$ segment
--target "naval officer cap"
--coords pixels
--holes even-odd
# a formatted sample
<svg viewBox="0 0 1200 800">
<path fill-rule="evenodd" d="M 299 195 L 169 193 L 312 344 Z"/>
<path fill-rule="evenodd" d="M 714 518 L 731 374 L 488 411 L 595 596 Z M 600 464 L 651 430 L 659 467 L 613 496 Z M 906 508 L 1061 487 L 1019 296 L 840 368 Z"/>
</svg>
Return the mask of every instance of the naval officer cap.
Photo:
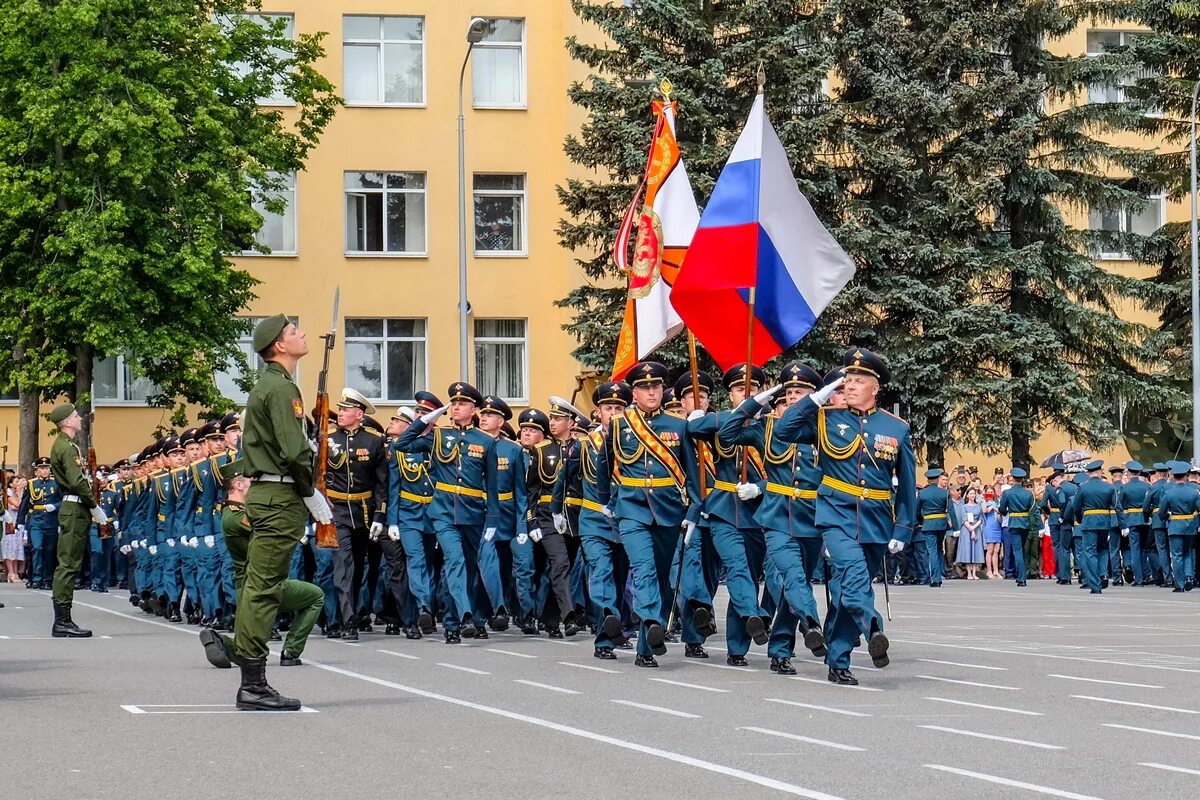
<svg viewBox="0 0 1200 800">
<path fill-rule="evenodd" d="M 667 379 L 668 371 L 666 366 L 659 362 L 651 361 L 645 361 L 635 364 L 626 377 L 633 387 L 646 386 L 663 383 Z"/>
<path fill-rule="evenodd" d="M 475 387 L 468 383 L 464 382 L 455 382 L 448 387 L 448 394 L 451 402 L 458 401 L 470 402 L 477 406 L 481 405 L 483 400 L 483 396 Z"/>
<path fill-rule="evenodd" d="M 676 381 L 673 388 L 675 397 L 682 399 L 693 391 L 692 373 L 690 370 L 683 373 Z M 696 374 L 696 380 L 699 390 L 711 395 L 715 384 L 711 376 L 706 372 L 702 370 L 698 370 Z"/>
<path fill-rule="evenodd" d="M 55 406 L 47 415 L 47 419 L 55 425 L 59 424 L 69 417 L 76 409 L 74 404 L 68 402 Z"/>
<path fill-rule="evenodd" d="M 878 355 L 864 348 L 850 348 L 843 356 L 842 368 L 846 374 L 854 373 L 871 375 L 877 379 L 881 385 L 886 384 L 890 381 L 890 371 L 885 361 Z"/>
<path fill-rule="evenodd" d="M 553 402 L 549 404 L 548 416 L 574 419 L 577 415 L 572 409 L 565 405 Z"/>
<path fill-rule="evenodd" d="M 816 389 L 824 384 L 823 376 L 810 366 L 802 362 L 797 361 L 786 365 L 780 373 L 780 382 L 784 388 L 794 387 Z"/>
<path fill-rule="evenodd" d="M 722 377 L 722 382 L 726 390 L 731 390 L 737 385 L 744 385 L 747 370 L 750 374 L 751 388 L 760 388 L 766 383 L 766 375 L 763 369 L 755 365 L 748 365 L 743 363 L 734 366 L 725 372 Z"/>
<path fill-rule="evenodd" d="M 352 388 L 347 387 L 342 390 L 341 397 L 337 405 L 340 408 L 356 408 L 361 410 L 366 414 L 374 414 L 376 410 L 372 403 L 358 391 Z"/>
<path fill-rule="evenodd" d="M 544 435 L 549 435 L 549 420 L 547 415 L 538 409 L 534 408 L 529 408 L 522 412 L 518 418 L 518 427 L 523 428 L 528 427 L 540 430 Z"/>
<path fill-rule="evenodd" d="M 1014 478 L 1019 479 L 1023 479 L 1028 477 L 1028 472 L 1024 468 L 1018 467 L 1013 467 L 1010 471 L 1010 475 Z"/>
<path fill-rule="evenodd" d="M 940 477 L 944 474 L 942 469 L 938 468 L 931 468 L 925 471 L 925 478 L 932 480 L 936 479 Z"/>
<path fill-rule="evenodd" d="M 275 342 L 290 322 L 285 314 L 277 314 L 266 318 L 259 322 L 254 329 L 252 337 L 252 347 L 256 353 L 261 353 Z"/>
<path fill-rule="evenodd" d="M 416 411 L 410 407 L 400 407 L 391 415 L 390 419 L 403 421 L 411 423 L 416 419 Z"/>
<path fill-rule="evenodd" d="M 607 403 L 615 403 L 627 406 L 632 403 L 632 394 L 630 386 L 622 381 L 611 381 L 600 385 L 593 394 L 593 405 L 597 406 Z"/>
<path fill-rule="evenodd" d="M 511 409 L 505 401 L 493 395 L 488 395 L 483 398 L 478 410 L 479 414 L 489 413 L 499 415 L 505 420 L 511 420 L 513 415 Z"/>
</svg>

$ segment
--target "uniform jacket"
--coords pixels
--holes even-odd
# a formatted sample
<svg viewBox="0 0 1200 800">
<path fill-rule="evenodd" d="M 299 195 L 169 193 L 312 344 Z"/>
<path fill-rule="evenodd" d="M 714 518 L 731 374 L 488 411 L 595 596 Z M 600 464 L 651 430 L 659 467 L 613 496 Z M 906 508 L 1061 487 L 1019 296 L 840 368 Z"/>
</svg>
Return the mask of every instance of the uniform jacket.
<svg viewBox="0 0 1200 800">
<path fill-rule="evenodd" d="M 508 541 L 520 533 L 528 533 L 526 518 L 526 474 L 528 463 L 525 449 L 514 442 L 499 437 L 490 452 L 487 474 L 487 509 L 484 528 L 496 528 L 496 540 Z"/>
<path fill-rule="evenodd" d="M 1014 485 L 1001 494 L 998 507 L 1000 515 L 1008 515 L 1010 530 L 1026 530 L 1039 528 L 1040 516 L 1034 514 L 1035 499 L 1032 492 L 1026 486 Z"/>
<path fill-rule="evenodd" d="M 1168 481 L 1164 479 L 1156 479 L 1149 487 L 1143 502 L 1143 518 L 1150 524 L 1152 531 L 1159 531 L 1167 529 L 1164 521 L 1160 518 L 1159 513 L 1162 497 L 1169 485 Z"/>
<path fill-rule="evenodd" d="M 1111 519 L 1115 512 L 1115 494 L 1113 486 L 1100 477 L 1091 477 L 1083 483 L 1072 502 L 1072 519 L 1077 520 L 1081 532 L 1107 532 L 1111 526 Z"/>
<path fill-rule="evenodd" d="M 61 503 L 62 494 L 53 478 L 44 479 L 32 478 L 28 482 L 18 510 L 17 524 L 29 528 L 36 526 L 40 529 L 58 529 L 58 507 Z M 46 510 L 46 504 L 55 506 L 53 510 Z"/>
<path fill-rule="evenodd" d="M 699 490 L 699 475 L 696 451 L 689 438 L 686 421 L 659 411 L 643 412 L 635 405 L 611 420 L 609 433 L 605 440 L 606 461 L 613 469 L 598 476 L 598 493 L 616 496 L 615 507 L 610 508 L 618 520 L 633 520 L 645 525 L 679 527 L 685 520 L 695 523 L 700 520 L 701 504 L 695 501 Z M 635 434 L 634 426 L 644 424 L 650 433 L 649 445 Z"/>
<path fill-rule="evenodd" d="M 568 454 L 556 483 L 552 510 L 557 514 L 569 503 L 567 486 L 577 484 L 580 492 L 579 500 L 578 529 L 580 535 L 597 537 L 618 543 L 620 539 L 615 520 L 606 515 L 602 509 L 607 508 L 610 500 L 611 476 L 603 492 L 600 487 L 600 475 L 611 472 L 607 460 L 604 432 L 594 429 Z"/>
<path fill-rule="evenodd" d="M 381 433 L 365 426 L 360 426 L 352 431 L 339 428 L 327 433 L 328 449 L 326 480 L 326 495 L 333 509 L 334 521 L 338 527 L 354 529 L 367 528 L 374 522 L 386 523 L 390 455 L 388 444 Z"/>
<path fill-rule="evenodd" d="M 389 460 L 388 499 L 386 509 L 386 524 L 405 529 L 414 529 L 423 533 L 429 530 L 427 522 L 428 510 L 433 497 L 433 487 L 430 479 L 426 457 L 420 453 L 405 453 L 398 448 L 398 439 L 388 443 Z"/>
<path fill-rule="evenodd" d="M 1122 527 L 1131 528 L 1139 526 L 1145 526 L 1146 522 L 1144 514 L 1144 503 L 1150 487 L 1145 481 L 1135 477 L 1122 486 L 1120 495 L 1121 513 L 1123 520 Z"/>
<path fill-rule="evenodd" d="M 264 474 L 290 475 L 300 496 L 307 497 L 313 493 L 313 453 L 305 428 L 305 412 L 301 394 L 290 374 L 278 363 L 270 362 L 262 372 L 250 393 L 247 401 L 241 446 L 241 457 L 247 461 L 246 475 L 252 479 Z"/>
<path fill-rule="evenodd" d="M 1070 480 L 1064 479 L 1058 490 L 1058 496 L 1061 512 L 1061 525 L 1069 527 L 1078 526 L 1078 520 L 1075 516 L 1074 499 L 1079 490 L 1079 485 Z"/>
<path fill-rule="evenodd" d="M 64 497 L 70 495 L 78 496 L 80 505 L 87 509 L 95 508 L 96 503 L 91 493 L 91 484 L 83 471 L 83 459 L 79 448 L 75 442 L 63 433 L 59 431 L 51 448 L 50 461 L 51 474 Z"/>
<path fill-rule="evenodd" d="M 430 453 L 429 470 L 434 488 L 433 500 L 430 505 L 430 520 L 436 524 L 481 527 L 486 517 L 486 490 L 488 457 L 497 442 L 492 437 L 473 427 L 434 427 L 432 436 L 422 436 L 428 426 L 418 419 L 396 439 L 396 447 L 404 453 Z"/>
<path fill-rule="evenodd" d="M 1197 513 L 1200 509 L 1200 489 L 1195 484 L 1172 482 L 1164 491 L 1157 516 L 1165 525 L 1168 536 L 1194 536 L 1197 531 Z"/>
<path fill-rule="evenodd" d="M 935 534 L 944 532 L 951 529 L 957 530 L 960 526 L 948 489 L 939 488 L 936 484 L 931 484 L 921 489 L 917 494 L 917 522 L 922 532 Z"/>
<path fill-rule="evenodd" d="M 526 521 L 530 530 L 538 528 L 545 534 L 556 533 L 553 523 L 554 488 L 562 469 L 564 453 L 570 453 L 570 443 L 547 438 L 536 444 L 528 453 L 528 468 L 525 478 L 525 489 L 527 500 Z M 562 509 L 566 494 L 559 497 L 559 509 Z M 574 535 L 575 531 L 568 528 L 568 532 Z"/>
</svg>

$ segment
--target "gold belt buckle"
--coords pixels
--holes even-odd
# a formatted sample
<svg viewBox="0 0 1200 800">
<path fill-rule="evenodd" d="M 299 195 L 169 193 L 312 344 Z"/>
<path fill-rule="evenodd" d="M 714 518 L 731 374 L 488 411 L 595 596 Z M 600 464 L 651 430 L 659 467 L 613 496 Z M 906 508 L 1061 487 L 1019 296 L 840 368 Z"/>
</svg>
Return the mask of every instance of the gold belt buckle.
<svg viewBox="0 0 1200 800">
<path fill-rule="evenodd" d="M 652 476 L 646 476 L 645 481 L 645 487 L 649 488 L 653 486 L 653 482 L 654 480 Z"/>
<path fill-rule="evenodd" d="M 801 492 L 802 490 L 798 487 L 792 487 L 792 499 L 796 499 L 801 497 Z"/>
<path fill-rule="evenodd" d="M 861 489 L 861 499 L 868 499 L 870 490 L 868 487 L 864 486 Z"/>
</svg>

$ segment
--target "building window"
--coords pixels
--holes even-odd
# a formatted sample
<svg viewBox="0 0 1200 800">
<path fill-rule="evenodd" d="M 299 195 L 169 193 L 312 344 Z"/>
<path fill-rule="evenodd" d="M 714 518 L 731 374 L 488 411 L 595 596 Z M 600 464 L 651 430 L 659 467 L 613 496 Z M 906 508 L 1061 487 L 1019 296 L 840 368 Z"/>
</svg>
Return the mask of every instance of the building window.
<svg viewBox="0 0 1200 800">
<path fill-rule="evenodd" d="M 524 255 L 526 251 L 525 232 L 525 213 L 526 199 L 524 175 L 507 175 L 475 174 L 473 180 L 473 193 L 476 255 L 503 254 L 515 254 Z"/>
<path fill-rule="evenodd" d="M 526 319 L 476 319 L 474 323 L 475 367 L 476 383 L 481 392 L 498 396 L 508 401 L 528 402 L 528 356 L 527 323 Z"/>
<path fill-rule="evenodd" d="M 160 393 L 161 389 L 146 377 L 136 375 L 131 364 L 124 355 L 93 359 L 93 370 L 92 395 L 97 404 L 116 404 L 125 403 L 146 405 L 149 398 Z"/>
<path fill-rule="evenodd" d="M 1139 35 L 1139 32 L 1107 30 L 1088 30 L 1087 35 L 1087 56 L 1097 57 L 1121 48 L 1131 46 Z M 1140 78 L 1156 76 L 1152 70 L 1143 70 L 1140 74 L 1122 77 L 1117 84 L 1089 84 L 1087 92 L 1087 103 L 1126 103 L 1126 89 L 1136 83 Z M 1146 111 L 1147 115 L 1158 115 L 1159 111 L 1153 109 Z"/>
<path fill-rule="evenodd" d="M 525 45 L 524 19 L 493 19 L 488 21 L 488 29 L 484 37 L 474 48 L 472 69 L 473 103 L 475 107 L 522 108 L 526 106 Z"/>
<path fill-rule="evenodd" d="M 345 177 L 346 213 L 346 252 L 350 254 L 375 254 L 426 255 L 426 205 L 424 173 L 396 173 L 346 172 Z"/>
<path fill-rule="evenodd" d="M 344 96 L 348 104 L 378 104 L 418 106 L 425 104 L 425 87 L 424 18 L 419 16 L 344 16 L 343 23 Z"/>
<path fill-rule="evenodd" d="M 1164 194 L 1158 193 L 1147 196 L 1147 204 L 1138 209 L 1122 209 L 1108 210 L 1093 208 L 1089 211 L 1089 230 L 1144 236 L 1153 235 L 1166 221 L 1166 199 Z M 1118 249 L 1115 242 L 1103 242 L 1095 255 L 1102 259 L 1127 259 L 1128 254 Z"/>
<path fill-rule="evenodd" d="M 345 385 L 358 391 L 372 400 L 388 402 L 412 402 L 416 391 L 426 386 L 426 321 L 422 319 L 348 319 L 346 320 L 345 355 Z"/>
<path fill-rule="evenodd" d="M 294 16 L 290 14 L 248 14 L 238 16 L 237 19 L 246 19 L 265 29 L 270 28 L 277 22 L 282 21 L 282 36 L 291 42 L 295 40 Z M 271 91 L 257 99 L 260 105 L 294 105 L 294 99 L 288 96 L 277 78 Z M 244 62 L 235 62 L 230 69 L 237 75 L 244 78 L 251 73 L 251 66 Z M 290 54 L 278 48 L 271 48 L 271 58 L 282 60 L 290 58 Z M 234 18 L 225 17 L 220 19 L 219 23 L 227 31 L 232 27 Z"/>
<path fill-rule="evenodd" d="M 9 390 L 0 391 L 0 405 L 16 404 L 19 400 L 19 391 L 15 386 Z"/>
<path fill-rule="evenodd" d="M 270 252 L 264 253 L 254 250 L 245 251 L 243 255 L 295 255 L 297 251 L 296 179 L 295 172 L 282 176 L 276 173 L 271 174 L 272 180 L 281 179 L 283 183 L 282 188 L 264 189 L 255 185 L 251 190 L 253 208 L 263 219 L 262 225 L 255 237 L 256 242 Z M 268 205 L 282 204 L 282 210 L 272 211 Z"/>
<path fill-rule="evenodd" d="M 249 393 L 237 383 L 243 378 L 236 363 L 215 374 L 215 382 L 218 390 L 222 396 L 239 404 L 244 404 Z M 249 324 L 247 331 L 240 336 L 237 342 L 238 349 L 243 353 L 252 372 L 256 374 L 264 368 L 265 364 L 253 349 L 252 342 L 252 330 L 265 318 L 260 316 L 246 317 Z"/>
</svg>

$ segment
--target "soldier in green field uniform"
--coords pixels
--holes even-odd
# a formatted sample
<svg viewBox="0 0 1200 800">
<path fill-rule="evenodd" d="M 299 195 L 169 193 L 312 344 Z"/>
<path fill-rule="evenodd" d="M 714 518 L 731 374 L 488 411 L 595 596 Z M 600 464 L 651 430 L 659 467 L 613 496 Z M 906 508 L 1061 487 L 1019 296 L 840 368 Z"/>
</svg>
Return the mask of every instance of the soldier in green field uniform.
<svg viewBox="0 0 1200 800">
<path fill-rule="evenodd" d="M 82 429 L 82 420 L 74 405 L 66 402 L 54 408 L 46 417 L 59 428 L 51 450 L 50 463 L 51 472 L 62 493 L 59 521 L 60 530 L 57 553 L 58 564 L 54 574 L 52 594 L 55 618 L 51 634 L 55 637 L 87 638 L 92 635 L 90 630 L 79 628 L 71 618 L 73 587 L 81 566 L 92 520 L 101 525 L 108 523 L 106 512 L 97 507 L 92 495 L 90 482 L 83 472 L 81 452 L 73 439 Z"/>
<path fill-rule="evenodd" d="M 240 588 L 233 647 L 241 668 L 241 684 L 237 696 L 237 708 L 244 710 L 299 710 L 300 701 L 280 696 L 266 681 L 265 670 L 269 636 L 277 614 L 293 551 L 303 535 L 309 513 L 319 524 L 333 521 L 328 500 L 313 488 L 313 452 L 305 431 L 305 410 L 301 394 L 292 377 L 299 360 L 309 351 L 305 335 L 283 315 L 274 315 L 257 324 L 251 343 L 267 365 L 247 399 L 242 444 L 247 476 L 254 481 L 246 496 L 245 510 L 252 532 L 246 556 L 245 584 Z"/>
</svg>

